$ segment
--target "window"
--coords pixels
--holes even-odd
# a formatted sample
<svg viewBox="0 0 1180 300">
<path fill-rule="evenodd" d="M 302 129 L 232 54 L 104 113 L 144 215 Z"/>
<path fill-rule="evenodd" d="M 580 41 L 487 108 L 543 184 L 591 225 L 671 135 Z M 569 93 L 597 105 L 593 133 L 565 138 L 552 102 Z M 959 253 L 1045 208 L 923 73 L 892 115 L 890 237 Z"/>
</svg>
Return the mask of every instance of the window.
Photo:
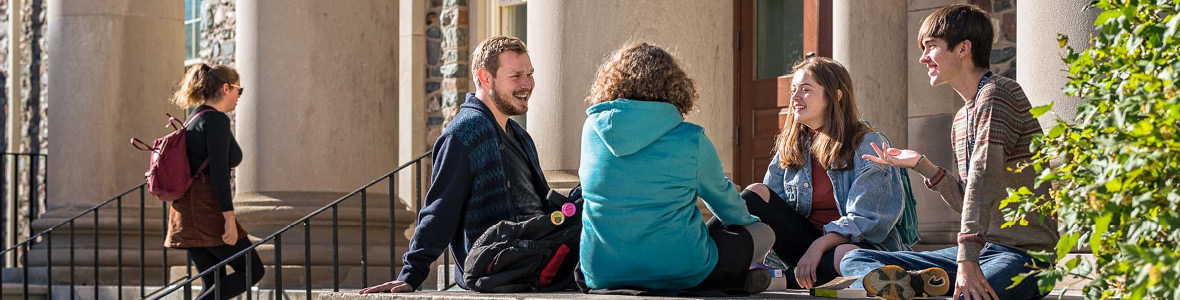
<svg viewBox="0 0 1180 300">
<path fill-rule="evenodd" d="M 185 17 L 184 21 L 185 39 L 185 60 L 187 66 L 198 62 L 200 58 L 199 54 L 201 34 L 201 0 L 183 0 L 185 4 Z"/>
<path fill-rule="evenodd" d="M 515 37 L 519 38 L 527 44 L 527 9 L 526 2 L 519 0 L 499 0 L 499 35 Z"/>
<path fill-rule="evenodd" d="M 794 63 L 803 57 L 804 41 L 804 4 L 802 0 L 760 0 L 756 2 L 757 7 L 756 30 L 756 79 L 774 78 L 783 75 L 789 74 Z"/>
<path fill-rule="evenodd" d="M 486 23 L 486 29 L 487 37 L 496 36 L 506 36 L 518 38 L 527 44 L 527 2 L 524 0 L 487 0 L 481 3 L 486 4 L 486 15 L 488 19 Z M 514 116 L 510 118 L 517 121 L 522 127 L 527 128 L 526 115 Z"/>
</svg>

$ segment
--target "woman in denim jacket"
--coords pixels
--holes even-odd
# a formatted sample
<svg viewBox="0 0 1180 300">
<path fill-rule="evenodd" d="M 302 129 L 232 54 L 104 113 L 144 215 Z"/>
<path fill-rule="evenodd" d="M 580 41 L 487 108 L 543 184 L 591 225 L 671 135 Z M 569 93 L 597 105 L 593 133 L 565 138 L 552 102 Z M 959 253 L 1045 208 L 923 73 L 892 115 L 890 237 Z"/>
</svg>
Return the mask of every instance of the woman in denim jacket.
<svg viewBox="0 0 1180 300">
<path fill-rule="evenodd" d="M 770 164 L 763 184 L 752 184 L 742 193 L 751 213 L 770 226 L 778 237 L 773 249 L 795 279 L 787 281 L 790 288 L 813 288 L 839 276 L 839 263 L 845 252 L 860 248 L 891 251 L 910 250 L 902 241 L 896 226 L 903 210 L 903 193 L 898 168 L 870 162 L 860 156 L 875 153 L 870 143 L 884 144 L 884 138 L 861 122 L 849 73 L 840 63 L 828 58 L 812 57 L 799 62 L 793 67 L 792 92 L 792 105 L 785 124 L 776 141 L 776 154 Z"/>
</svg>

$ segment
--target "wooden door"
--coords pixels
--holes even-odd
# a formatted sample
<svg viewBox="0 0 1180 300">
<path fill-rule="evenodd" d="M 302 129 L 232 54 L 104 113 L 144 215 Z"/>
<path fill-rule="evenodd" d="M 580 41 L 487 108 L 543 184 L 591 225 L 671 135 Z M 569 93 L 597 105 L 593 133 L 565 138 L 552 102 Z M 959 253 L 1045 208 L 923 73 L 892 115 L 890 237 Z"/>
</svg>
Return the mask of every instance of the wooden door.
<svg viewBox="0 0 1180 300">
<path fill-rule="evenodd" d="M 831 0 L 735 0 L 735 54 L 734 58 L 735 98 L 734 104 L 735 146 L 734 182 L 740 187 L 756 182 L 761 182 L 768 166 L 773 157 L 773 147 L 777 133 L 784 123 L 790 102 L 790 67 L 807 53 L 831 57 Z"/>
</svg>

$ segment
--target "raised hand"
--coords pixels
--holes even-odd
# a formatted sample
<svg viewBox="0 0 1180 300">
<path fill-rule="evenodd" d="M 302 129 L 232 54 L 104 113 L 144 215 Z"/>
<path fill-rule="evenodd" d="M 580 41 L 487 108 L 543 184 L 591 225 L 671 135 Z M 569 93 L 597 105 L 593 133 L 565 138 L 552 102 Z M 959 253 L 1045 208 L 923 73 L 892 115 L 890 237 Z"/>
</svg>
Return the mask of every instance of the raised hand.
<svg viewBox="0 0 1180 300">
<path fill-rule="evenodd" d="M 888 144 L 883 145 L 887 149 L 883 149 L 875 143 L 870 143 L 877 154 L 877 156 L 869 155 L 863 155 L 862 158 L 880 164 L 893 166 L 897 167 L 912 168 L 916 167 L 923 155 L 913 150 L 905 149 L 890 148 Z"/>
</svg>

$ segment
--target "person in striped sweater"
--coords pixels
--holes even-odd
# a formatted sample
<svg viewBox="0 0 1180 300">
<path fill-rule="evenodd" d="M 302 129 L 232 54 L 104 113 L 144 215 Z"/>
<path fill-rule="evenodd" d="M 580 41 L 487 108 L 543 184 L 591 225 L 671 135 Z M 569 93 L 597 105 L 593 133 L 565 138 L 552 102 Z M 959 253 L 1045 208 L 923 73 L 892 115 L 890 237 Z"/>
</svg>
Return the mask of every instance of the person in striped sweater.
<svg viewBox="0 0 1180 300">
<path fill-rule="evenodd" d="M 989 70 L 990 52 L 994 35 L 990 15 L 974 5 L 951 5 L 935 11 L 923 21 L 918 37 L 922 54 L 919 62 L 927 66 L 931 85 L 949 84 L 966 103 L 957 113 L 952 127 L 953 147 L 957 163 L 953 172 L 936 165 L 916 151 L 874 145 L 877 155 L 865 155 L 866 159 L 899 167 L 911 168 L 924 176 L 927 187 L 937 192 L 952 209 L 961 213 L 961 224 L 956 247 L 924 252 L 886 252 L 860 249 L 848 252 L 840 264 L 844 276 L 862 276 L 863 280 L 855 285 L 886 299 L 906 299 L 940 292 L 965 299 L 1037 299 L 1046 295 L 1038 289 L 1037 280 L 1025 280 L 1014 287 L 1012 277 L 1049 265 L 1030 256 L 1028 251 L 1051 251 L 1060 237 L 1052 217 L 1026 214 L 1027 225 L 1004 227 L 1005 219 L 998 206 L 1007 196 L 1006 189 L 1026 187 L 1038 195 L 1047 193 L 1047 184 L 1034 189 L 1035 172 L 1012 172 L 1032 157 L 1029 146 L 1033 137 L 1042 132 L 1040 125 L 1030 113 L 1031 105 L 1018 83 L 1011 79 L 993 75 Z M 936 288 L 943 278 L 929 275 L 931 268 L 940 268 L 952 274 L 948 281 L 954 282 L 954 289 Z"/>
</svg>

